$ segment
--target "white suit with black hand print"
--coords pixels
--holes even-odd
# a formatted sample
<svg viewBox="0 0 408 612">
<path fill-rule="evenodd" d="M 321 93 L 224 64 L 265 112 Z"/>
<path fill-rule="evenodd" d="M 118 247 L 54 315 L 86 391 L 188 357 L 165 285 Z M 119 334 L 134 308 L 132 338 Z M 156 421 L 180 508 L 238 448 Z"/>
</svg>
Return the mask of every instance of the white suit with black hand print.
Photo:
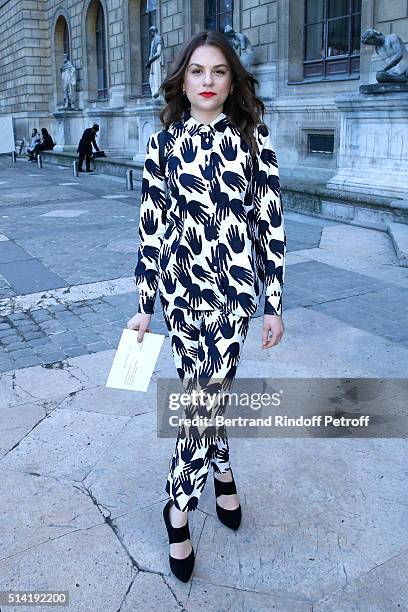
<svg viewBox="0 0 408 612">
<path fill-rule="evenodd" d="M 139 312 L 153 314 L 157 288 L 170 305 L 197 310 L 223 309 L 239 316 L 251 316 L 256 312 L 263 287 L 265 287 L 265 314 L 281 314 L 286 252 L 286 241 L 277 160 L 271 144 L 268 128 L 262 123 L 255 130 L 260 152 L 254 159 L 239 131 L 222 112 L 209 124 L 202 124 L 192 117 L 190 111 L 185 111 L 182 120 L 172 123 L 166 133 L 164 175 L 160 168 L 159 159 L 158 132 L 153 133 L 148 141 L 143 174 L 139 231 L 140 245 L 135 273 L 135 281 L 139 291 Z"/>
</svg>

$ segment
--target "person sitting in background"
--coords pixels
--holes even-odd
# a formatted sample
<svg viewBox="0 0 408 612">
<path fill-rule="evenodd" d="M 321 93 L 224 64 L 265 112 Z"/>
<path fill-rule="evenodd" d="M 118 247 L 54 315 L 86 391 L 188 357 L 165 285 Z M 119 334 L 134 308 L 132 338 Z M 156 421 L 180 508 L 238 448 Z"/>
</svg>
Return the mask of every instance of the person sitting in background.
<svg viewBox="0 0 408 612">
<path fill-rule="evenodd" d="M 37 144 L 34 148 L 33 153 L 33 159 L 30 161 L 36 161 L 40 152 L 54 149 L 55 144 L 52 139 L 46 128 L 41 128 L 42 137 L 41 142 Z"/>
<path fill-rule="evenodd" d="M 34 158 L 33 152 L 35 148 L 35 146 L 41 142 L 41 137 L 37 129 L 33 127 L 31 137 L 31 144 L 29 148 L 27 148 L 27 157 L 31 160 L 35 159 Z"/>
</svg>

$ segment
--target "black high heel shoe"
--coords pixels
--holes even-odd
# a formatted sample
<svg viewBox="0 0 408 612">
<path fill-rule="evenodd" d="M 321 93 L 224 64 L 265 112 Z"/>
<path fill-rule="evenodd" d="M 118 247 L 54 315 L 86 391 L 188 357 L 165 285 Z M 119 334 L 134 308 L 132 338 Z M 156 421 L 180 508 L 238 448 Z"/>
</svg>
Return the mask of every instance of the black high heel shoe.
<svg viewBox="0 0 408 612">
<path fill-rule="evenodd" d="M 237 530 L 240 526 L 242 514 L 240 504 L 237 509 L 232 510 L 224 509 L 216 503 L 216 509 L 218 518 L 222 523 L 233 530 Z M 228 495 L 237 494 L 236 487 L 231 468 L 231 474 L 233 479 L 232 482 L 222 482 L 214 477 L 215 495 L 217 499 L 221 495 Z"/>
<path fill-rule="evenodd" d="M 188 581 L 193 571 L 195 562 L 195 556 L 193 548 L 191 552 L 185 559 L 179 559 L 173 558 L 169 553 L 169 558 L 170 568 L 173 574 L 180 580 L 184 582 Z M 185 542 L 183 541 L 190 539 L 190 535 L 188 522 L 182 527 L 176 528 L 171 525 L 169 512 L 172 504 L 172 500 L 169 500 L 163 510 L 163 516 L 166 526 L 169 540 L 169 544 Z"/>
</svg>

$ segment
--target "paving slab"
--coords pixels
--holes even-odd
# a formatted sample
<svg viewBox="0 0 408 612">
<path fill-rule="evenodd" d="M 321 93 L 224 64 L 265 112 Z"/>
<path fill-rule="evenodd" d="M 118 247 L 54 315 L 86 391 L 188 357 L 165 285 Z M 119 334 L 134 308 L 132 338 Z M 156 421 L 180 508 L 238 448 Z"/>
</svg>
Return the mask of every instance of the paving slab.
<svg viewBox="0 0 408 612">
<path fill-rule="evenodd" d="M 386 610 L 407 610 L 408 595 L 405 578 L 408 573 L 408 552 L 404 551 L 364 575 L 353 580 L 342 588 L 314 603 L 313 611 L 320 612 L 382 612 Z"/>
<path fill-rule="evenodd" d="M 105 447 L 111 443 L 129 421 L 129 417 L 113 416 L 95 413 L 72 411 L 65 409 L 58 412 L 54 411 L 33 430 L 30 436 L 24 438 L 16 448 L 2 459 L 2 466 L 21 471 L 29 471 L 62 479 L 80 481 L 86 476 L 99 460 Z"/>
<path fill-rule="evenodd" d="M 0 395 L 2 407 L 13 406 L 28 402 L 31 400 L 45 400 L 62 398 L 71 393 L 78 390 L 82 387 L 81 383 L 76 376 L 76 366 L 68 366 L 65 368 L 60 367 L 50 368 L 39 366 L 35 366 L 31 368 L 24 368 L 13 373 L 6 373 L 0 376 Z"/>
<path fill-rule="evenodd" d="M 253 319 L 244 345 L 244 349 L 239 368 L 239 376 L 245 377 L 243 366 L 248 359 L 252 364 L 251 375 L 287 377 L 335 377 L 340 376 L 402 378 L 406 378 L 407 347 L 391 342 L 380 336 L 346 324 L 336 318 L 310 308 L 298 308 L 289 310 L 285 317 L 285 333 L 279 345 L 270 350 L 265 350 L 261 347 L 262 327 L 262 319 Z"/>
<path fill-rule="evenodd" d="M 186 608 L 190 612 L 198 612 L 204 608 L 217 610 L 217 612 L 228 612 L 231 610 L 242 612 L 269 612 L 272 610 L 276 612 L 313 612 L 312 605 L 305 601 L 295 598 L 286 597 L 278 593 L 274 594 L 268 594 L 250 590 L 224 587 L 213 582 L 209 583 L 196 578 L 192 582 L 191 591 L 187 601 Z"/>
<path fill-rule="evenodd" d="M 0 271 L 14 290 L 20 294 L 28 294 L 43 289 L 52 289 L 65 286 L 66 282 L 63 278 L 34 258 L 20 261 L 15 261 L 11 263 L 0 263 Z"/>
<path fill-rule="evenodd" d="M 158 439 L 156 433 L 156 419 L 154 413 L 147 413 L 132 418 L 111 444 L 103 450 L 97 463 L 91 469 L 84 480 L 84 483 L 113 519 L 126 513 L 133 512 L 162 500 L 166 498 L 165 488 L 170 459 L 174 449 L 175 442 L 171 439 Z"/>
<path fill-rule="evenodd" d="M 7 469 L 3 464 L 0 468 L 1 478 L 4 488 L 2 488 L 2 535 L 0 543 L 0 557 L 3 563 L 6 558 L 29 550 L 34 547 L 72 532 L 88 529 L 93 526 L 103 524 L 103 518 L 91 498 L 84 489 L 74 483 L 62 482 L 55 478 L 45 477 L 33 472 L 22 472 Z"/>
<path fill-rule="evenodd" d="M 142 392 L 134 392 L 97 386 L 92 388 L 85 389 L 72 393 L 58 404 L 58 409 L 64 409 L 94 412 L 114 415 L 127 416 L 134 416 L 148 412 L 154 412 L 154 417 L 156 414 L 156 397 L 154 393 L 149 394 L 149 396 Z"/>
<path fill-rule="evenodd" d="M 0 578 L 0 590 L 53 591 L 69 591 L 70 601 L 69 607 L 76 612 L 89 612 L 91 601 L 93 610 L 113 611 L 118 610 L 126 592 L 134 577 L 135 571 L 131 562 L 109 526 L 105 524 L 75 531 L 48 541 L 3 560 Z M 49 605 L 35 607 L 40 612 L 49 612 Z M 32 607 L 18 607 L 13 609 L 28 612 Z"/>
<path fill-rule="evenodd" d="M 28 260 L 32 258 L 32 256 L 19 246 L 10 240 L 0 241 L 0 264 L 11 263 L 15 261 L 21 261 Z"/>
<path fill-rule="evenodd" d="M 398 265 L 398 258 L 393 247 L 390 237 L 386 232 L 345 224 L 337 224 L 322 229 L 321 238 L 319 245 L 319 249 L 335 252 L 340 261 L 343 256 L 348 257 L 352 256 L 355 260 L 369 260 L 371 264 L 394 264 Z"/>
<path fill-rule="evenodd" d="M 167 612 L 179 612 L 182 608 L 182 602 L 176 600 L 175 596 L 165 579 L 162 575 L 148 572 L 139 571 L 135 578 L 120 609 L 123 612 L 151 612 L 154 610 L 164 610 Z"/>
<path fill-rule="evenodd" d="M 31 402 L 10 407 L 2 407 L 0 411 L 0 457 L 21 441 L 43 418 L 56 407 L 57 402 L 49 400 L 45 400 L 42 402 Z"/>
</svg>

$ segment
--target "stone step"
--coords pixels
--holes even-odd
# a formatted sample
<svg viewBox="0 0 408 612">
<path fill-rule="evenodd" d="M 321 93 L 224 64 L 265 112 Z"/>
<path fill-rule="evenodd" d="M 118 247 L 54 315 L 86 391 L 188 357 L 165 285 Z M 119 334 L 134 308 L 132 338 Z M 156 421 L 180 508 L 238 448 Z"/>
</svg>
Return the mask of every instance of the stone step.
<svg viewBox="0 0 408 612">
<path fill-rule="evenodd" d="M 97 158 L 92 160 L 92 167 L 98 173 L 121 177 L 125 178 L 127 170 L 132 169 L 134 181 L 141 183 L 143 168 L 143 162 L 133 161 L 132 159 L 123 157 L 110 157 L 109 155 L 105 158 Z M 43 151 L 42 156 L 44 162 L 71 167 L 73 162 L 78 159 L 78 154 L 73 151 Z"/>
<path fill-rule="evenodd" d="M 322 175 L 317 178 L 308 170 L 294 175 L 293 171 L 281 166 L 280 175 L 284 206 L 284 210 L 288 210 L 318 217 L 339 221 L 364 227 L 388 232 L 388 224 L 393 223 L 408 225 L 408 215 L 407 200 L 371 194 L 334 190 L 327 187 L 327 176 Z M 125 178 L 128 168 L 133 170 L 134 186 L 141 187 L 143 167 L 143 161 L 135 161 L 129 157 L 111 157 L 108 152 L 106 158 L 98 158 L 92 161 L 94 171 L 104 174 Z M 51 163 L 66 166 L 72 166 L 72 162 L 79 157 L 73 149 L 72 151 L 43 151 L 43 159 L 45 163 Z"/>
<path fill-rule="evenodd" d="M 399 223 L 388 223 L 388 232 L 391 238 L 397 255 L 399 260 L 400 266 L 408 267 L 408 225 Z"/>
</svg>

